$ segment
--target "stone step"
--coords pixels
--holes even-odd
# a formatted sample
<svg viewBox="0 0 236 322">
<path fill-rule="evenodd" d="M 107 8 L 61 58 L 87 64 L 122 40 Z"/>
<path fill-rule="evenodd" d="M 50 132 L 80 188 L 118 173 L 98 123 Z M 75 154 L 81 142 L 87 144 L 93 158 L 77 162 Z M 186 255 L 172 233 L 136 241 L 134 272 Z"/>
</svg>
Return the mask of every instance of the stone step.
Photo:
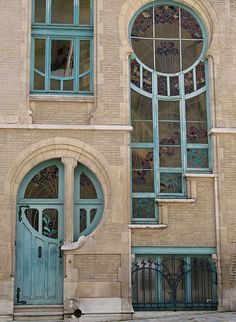
<svg viewBox="0 0 236 322">
<path fill-rule="evenodd" d="M 64 320 L 64 307 L 60 305 L 22 305 L 20 306 L 15 306 L 14 309 L 14 321 L 47 321 L 47 322 L 51 321 L 55 322 Z"/>
</svg>

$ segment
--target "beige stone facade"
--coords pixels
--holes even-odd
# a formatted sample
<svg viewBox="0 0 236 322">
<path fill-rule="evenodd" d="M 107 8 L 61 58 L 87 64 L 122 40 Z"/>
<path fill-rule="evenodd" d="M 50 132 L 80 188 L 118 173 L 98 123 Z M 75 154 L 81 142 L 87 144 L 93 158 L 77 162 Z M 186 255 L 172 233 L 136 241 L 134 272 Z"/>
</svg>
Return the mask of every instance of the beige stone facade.
<svg viewBox="0 0 236 322">
<path fill-rule="evenodd" d="M 58 158 L 65 166 L 65 196 L 64 213 L 65 227 L 64 236 L 67 243 L 73 242 L 73 170 L 78 161 L 92 170 L 100 182 L 104 193 L 104 211 L 99 225 L 77 250 L 64 250 L 64 314 L 69 317 L 77 307 L 86 315 L 92 314 L 95 321 L 100 316 L 116 320 L 130 317 L 133 311 L 132 307 L 130 274 L 131 270 L 131 246 L 157 246 L 216 247 L 217 251 L 216 257 L 218 274 L 218 310 L 236 310 L 236 170 L 236 128 L 236 88 L 236 0 L 181 0 L 177 1 L 190 7 L 201 17 L 208 31 L 209 47 L 206 55 L 209 62 L 212 130 L 213 174 L 187 174 L 187 200 L 159 200 L 160 208 L 160 223 L 155 226 L 133 226 L 130 221 L 130 137 L 132 130 L 129 118 L 129 72 L 128 57 L 132 51 L 128 39 L 128 26 L 131 19 L 138 9 L 150 0 L 94 0 L 94 95 L 85 97 L 79 96 L 33 95 L 29 93 L 31 26 L 31 0 L 1 0 L 0 5 L 0 127 L 0 320 L 13 320 L 14 305 L 15 249 L 17 192 L 22 181 L 29 171 L 43 161 Z"/>
</svg>

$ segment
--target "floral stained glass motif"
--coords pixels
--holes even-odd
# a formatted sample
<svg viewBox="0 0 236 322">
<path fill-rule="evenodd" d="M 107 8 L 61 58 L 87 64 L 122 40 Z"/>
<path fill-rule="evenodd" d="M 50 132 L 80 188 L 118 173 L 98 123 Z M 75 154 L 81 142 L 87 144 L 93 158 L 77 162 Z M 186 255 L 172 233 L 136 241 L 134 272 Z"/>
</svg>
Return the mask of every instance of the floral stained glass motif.
<svg viewBox="0 0 236 322">
<path fill-rule="evenodd" d="M 151 149 L 133 149 L 132 152 L 132 170 L 133 168 L 132 174 L 133 192 L 153 192 L 154 190 L 153 164 L 153 150 Z"/>
<path fill-rule="evenodd" d="M 132 59 L 131 62 L 131 83 L 138 87 L 140 87 L 140 66 L 138 62 L 134 59 Z"/>
<path fill-rule="evenodd" d="M 208 154 L 208 150 L 206 149 L 187 149 L 187 164 L 188 168 L 208 168 L 209 166 Z"/>
<path fill-rule="evenodd" d="M 179 42 L 177 41 L 173 41 L 157 40 L 156 43 L 156 48 L 155 52 L 156 52 L 155 58 L 156 68 L 159 72 L 166 73 L 172 73 L 179 72 L 180 68 L 180 49 Z"/>
<path fill-rule="evenodd" d="M 153 35 L 153 9 L 152 7 L 143 11 L 136 19 L 134 23 L 132 28 L 131 35 L 135 37 L 152 37 Z"/>
<path fill-rule="evenodd" d="M 167 77 L 163 76 L 158 76 L 158 95 L 167 96 Z"/>
<path fill-rule="evenodd" d="M 170 77 L 170 95 L 173 96 L 178 96 L 179 94 L 179 77 L 177 76 L 172 76 L 174 77 Z"/>
<path fill-rule="evenodd" d="M 145 69 L 143 69 L 143 90 L 147 92 L 152 93 L 152 73 L 149 71 Z"/>
<path fill-rule="evenodd" d="M 58 198 L 58 191 L 59 171 L 57 167 L 58 166 L 50 166 L 38 172 L 31 180 L 26 188 L 24 198 L 39 199 L 53 199 Z"/>
<path fill-rule="evenodd" d="M 185 39 L 203 39 L 203 37 L 200 25 L 199 24 L 193 15 L 188 12 L 187 10 L 181 9 L 181 28 L 182 38 Z"/>
<path fill-rule="evenodd" d="M 182 177 L 181 173 L 160 173 L 160 192 L 163 193 L 182 193 Z"/>
<path fill-rule="evenodd" d="M 175 6 L 163 5 L 155 7 L 155 37 L 158 38 L 178 38 L 179 36 L 179 8 Z"/>
<path fill-rule="evenodd" d="M 194 84 L 193 75 L 193 71 L 190 71 L 184 74 L 185 93 L 186 94 L 188 94 L 193 92 L 194 90 Z"/>
<path fill-rule="evenodd" d="M 87 213 L 86 209 L 80 209 L 80 233 L 82 233 L 87 227 L 87 220 L 86 216 L 87 218 Z"/>
<path fill-rule="evenodd" d="M 205 86 L 205 64 L 201 62 L 196 66 L 196 77 L 197 89 L 199 89 Z"/>
<path fill-rule="evenodd" d="M 155 216 L 155 210 L 154 199 L 148 198 L 133 198 L 132 204 L 133 210 L 133 218 L 140 218 L 138 219 L 147 218 L 154 218 Z"/>
</svg>

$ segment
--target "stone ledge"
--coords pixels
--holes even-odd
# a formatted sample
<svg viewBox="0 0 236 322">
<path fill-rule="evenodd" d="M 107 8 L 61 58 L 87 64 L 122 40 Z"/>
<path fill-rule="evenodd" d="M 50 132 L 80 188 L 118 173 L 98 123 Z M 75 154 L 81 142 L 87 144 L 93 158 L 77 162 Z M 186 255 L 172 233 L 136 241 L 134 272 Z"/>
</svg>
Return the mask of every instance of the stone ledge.
<svg viewBox="0 0 236 322">
<path fill-rule="evenodd" d="M 19 123 L 15 124 L 10 124 L 2 123 L 4 124 L 0 124 L 0 129 L 18 129 L 39 130 L 70 130 L 91 131 L 120 131 L 131 132 L 133 129 L 133 127 L 128 125 L 68 125 L 48 124 L 23 124 Z"/>
<path fill-rule="evenodd" d="M 156 199 L 155 198 L 156 202 L 161 203 L 195 203 L 196 201 L 196 199 L 158 199 L 160 198 Z"/>
<path fill-rule="evenodd" d="M 54 101 L 59 102 L 89 102 L 93 103 L 94 101 L 94 96 L 90 96 L 72 95 L 69 96 L 65 95 L 42 95 L 33 94 L 29 95 L 29 101 L 33 101 L 48 102 Z"/>
<path fill-rule="evenodd" d="M 183 175 L 187 178 L 213 178 L 218 177 L 218 174 L 202 173 L 187 173 Z"/>
<path fill-rule="evenodd" d="M 225 128 L 213 128 L 209 131 L 209 135 L 222 134 L 236 134 L 236 128 L 227 127 Z"/>
<path fill-rule="evenodd" d="M 127 228 L 132 229 L 163 229 L 167 228 L 168 225 L 164 224 L 155 224 L 157 225 L 153 224 L 131 224 L 127 226 L 129 227 Z"/>
</svg>

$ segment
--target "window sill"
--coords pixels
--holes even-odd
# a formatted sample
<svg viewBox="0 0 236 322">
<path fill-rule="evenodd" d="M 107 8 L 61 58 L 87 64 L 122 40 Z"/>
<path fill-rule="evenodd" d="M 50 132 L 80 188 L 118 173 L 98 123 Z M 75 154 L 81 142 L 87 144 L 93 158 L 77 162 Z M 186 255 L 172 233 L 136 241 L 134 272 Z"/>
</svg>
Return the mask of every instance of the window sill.
<svg viewBox="0 0 236 322">
<path fill-rule="evenodd" d="M 189 199 L 158 199 L 160 198 L 156 199 L 156 202 L 160 203 L 158 204 L 165 203 L 195 203 L 196 201 L 196 199 L 191 199 L 193 198 Z"/>
<path fill-rule="evenodd" d="M 31 94 L 30 96 L 29 94 L 29 100 L 32 101 L 37 101 L 42 102 L 40 101 L 47 102 L 88 102 L 93 103 L 94 101 L 94 96 L 92 95 L 88 96 L 76 95 L 46 95 L 42 94 L 42 95 L 35 94 Z"/>
<path fill-rule="evenodd" d="M 203 173 L 187 173 L 183 175 L 187 178 L 214 178 L 218 176 L 217 174 Z"/>
<path fill-rule="evenodd" d="M 127 228 L 132 229 L 159 229 L 159 230 L 167 228 L 167 225 L 165 224 L 131 224 L 127 226 L 129 227 Z"/>
</svg>

